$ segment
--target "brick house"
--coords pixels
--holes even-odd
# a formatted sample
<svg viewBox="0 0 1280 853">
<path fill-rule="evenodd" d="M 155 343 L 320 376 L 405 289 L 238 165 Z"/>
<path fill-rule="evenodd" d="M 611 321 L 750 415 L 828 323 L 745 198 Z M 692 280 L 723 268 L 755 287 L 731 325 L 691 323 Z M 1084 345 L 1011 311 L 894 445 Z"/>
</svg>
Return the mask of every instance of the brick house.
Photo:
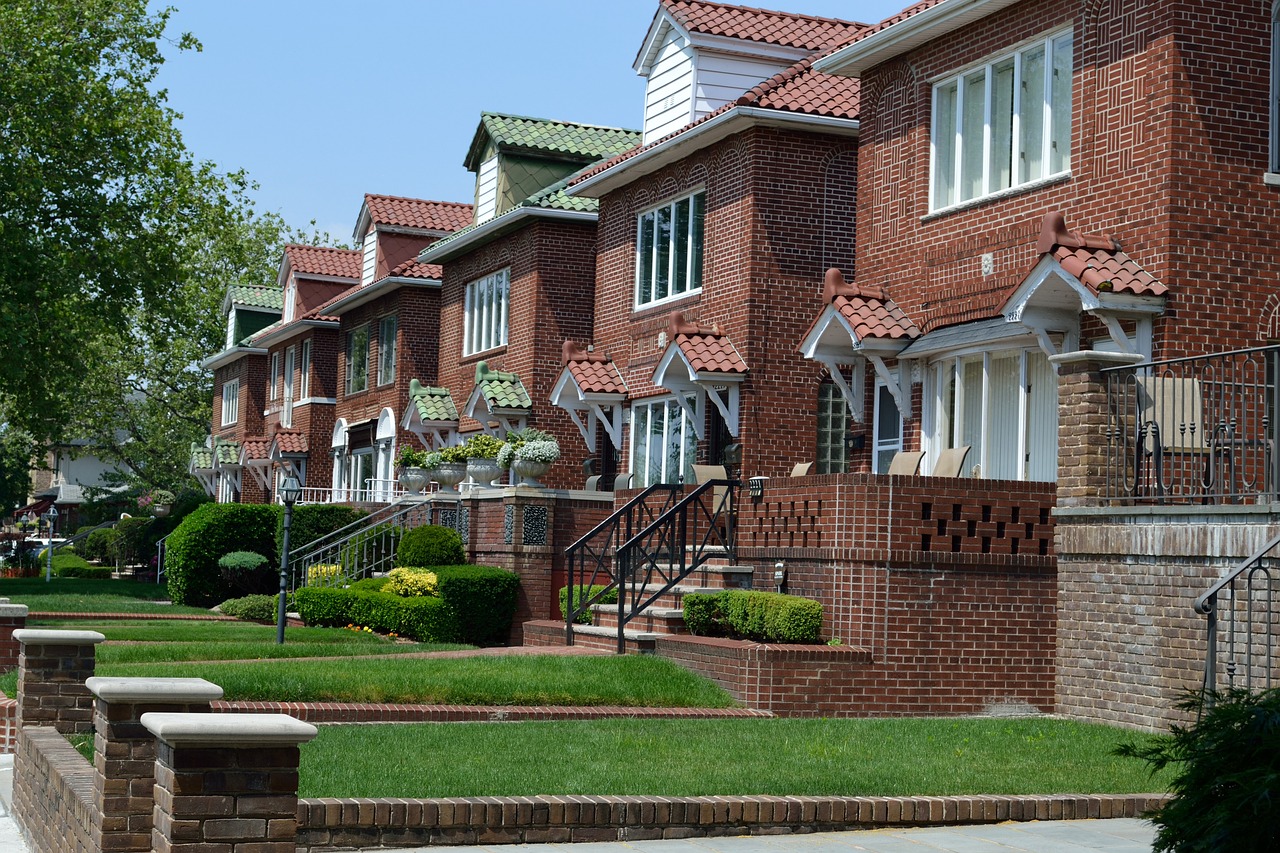
<svg viewBox="0 0 1280 853">
<path fill-rule="evenodd" d="M 635 147 L 641 139 L 638 131 L 483 112 L 464 165 L 477 176 L 474 220 L 455 234 L 424 249 L 418 261 L 442 265 L 438 383 L 421 385 L 403 422 L 434 445 L 479 430 L 499 435 L 528 425 L 552 433 L 561 445 L 561 457 L 543 482 L 559 488 L 581 487 L 583 460 L 598 453 L 595 430 L 583 421 L 580 428 L 565 410 L 550 403 L 559 370 L 564 340 L 590 338 L 595 281 L 597 203 L 594 199 L 569 197 L 564 191 L 566 181 L 590 166 Z"/>
<path fill-rule="evenodd" d="M 862 30 L 862 24 L 687 0 L 662 0 L 633 66 L 646 81 L 644 144 L 574 178 L 567 191 L 574 197 L 600 200 L 594 323 L 590 338 L 565 351 L 559 403 L 606 427 L 600 430 L 636 486 L 692 480 L 693 463 L 727 463 L 745 475 L 779 476 L 800 462 L 815 462 L 822 473 L 846 471 L 845 429 L 819 425 L 819 407 L 835 410 L 820 367 L 801 359 L 794 347 L 810 319 L 809 307 L 828 267 L 852 268 L 858 125 L 857 83 L 815 72 L 810 60 Z"/>
</svg>

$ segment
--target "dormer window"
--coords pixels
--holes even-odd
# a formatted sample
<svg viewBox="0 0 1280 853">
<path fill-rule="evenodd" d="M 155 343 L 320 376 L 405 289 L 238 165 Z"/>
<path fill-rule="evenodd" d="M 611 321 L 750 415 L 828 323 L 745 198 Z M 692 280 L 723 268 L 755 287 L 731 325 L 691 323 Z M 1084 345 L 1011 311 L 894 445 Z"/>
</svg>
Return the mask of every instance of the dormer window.
<svg viewBox="0 0 1280 853">
<path fill-rule="evenodd" d="M 475 213 L 475 220 L 477 224 L 492 218 L 496 215 L 497 203 L 498 175 L 498 157 L 495 155 L 482 163 L 478 174 Z"/>
<path fill-rule="evenodd" d="M 364 236 L 363 247 L 361 281 L 362 286 L 372 283 L 376 274 L 377 234 L 376 229 L 372 229 Z"/>
</svg>

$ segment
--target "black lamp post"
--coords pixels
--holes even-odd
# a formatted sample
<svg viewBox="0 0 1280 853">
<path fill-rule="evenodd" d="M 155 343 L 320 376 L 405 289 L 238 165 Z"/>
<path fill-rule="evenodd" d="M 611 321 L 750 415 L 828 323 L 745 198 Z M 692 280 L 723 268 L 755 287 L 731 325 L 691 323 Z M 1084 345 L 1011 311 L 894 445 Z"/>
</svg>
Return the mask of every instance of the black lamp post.
<svg viewBox="0 0 1280 853">
<path fill-rule="evenodd" d="M 51 505 L 48 510 L 43 516 L 48 525 L 47 554 L 46 583 L 51 582 L 53 566 L 53 556 L 54 546 L 52 541 L 54 533 L 54 527 L 59 513 L 55 506 Z"/>
<path fill-rule="evenodd" d="M 280 565 L 280 580 L 277 621 L 277 644 L 284 644 L 286 616 L 286 600 L 288 588 L 288 575 L 291 515 L 294 505 L 301 495 L 302 488 L 297 478 L 291 475 L 280 482 L 279 493 L 284 505 L 283 532 Z"/>
</svg>

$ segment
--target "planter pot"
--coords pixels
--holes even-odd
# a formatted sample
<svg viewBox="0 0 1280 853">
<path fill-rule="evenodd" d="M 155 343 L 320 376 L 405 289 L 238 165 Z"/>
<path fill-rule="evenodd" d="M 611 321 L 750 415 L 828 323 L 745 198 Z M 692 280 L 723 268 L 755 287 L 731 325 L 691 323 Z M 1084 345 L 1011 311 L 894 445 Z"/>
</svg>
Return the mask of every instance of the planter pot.
<svg viewBox="0 0 1280 853">
<path fill-rule="evenodd" d="M 466 471 L 468 476 L 472 478 L 478 487 L 491 487 L 494 481 L 502 475 L 503 471 L 493 459 L 479 458 L 468 459 Z"/>
<path fill-rule="evenodd" d="M 398 480 L 401 485 L 410 496 L 419 496 L 430 481 L 427 473 L 424 469 L 417 467 L 409 467 L 402 470 Z"/>
<path fill-rule="evenodd" d="M 539 462 L 517 458 L 512 461 L 511 471 L 521 477 L 523 481 L 522 485 L 539 488 L 546 487 L 537 481 L 551 469 L 553 463 Z"/>
<path fill-rule="evenodd" d="M 430 471 L 430 476 L 441 485 L 441 493 L 456 496 L 458 484 L 467 478 L 467 463 L 442 463 L 439 467 Z"/>
<path fill-rule="evenodd" d="M 170 513 L 171 509 L 171 504 L 153 504 L 150 509 L 151 513 L 154 517 L 161 518 L 167 517 Z"/>
</svg>

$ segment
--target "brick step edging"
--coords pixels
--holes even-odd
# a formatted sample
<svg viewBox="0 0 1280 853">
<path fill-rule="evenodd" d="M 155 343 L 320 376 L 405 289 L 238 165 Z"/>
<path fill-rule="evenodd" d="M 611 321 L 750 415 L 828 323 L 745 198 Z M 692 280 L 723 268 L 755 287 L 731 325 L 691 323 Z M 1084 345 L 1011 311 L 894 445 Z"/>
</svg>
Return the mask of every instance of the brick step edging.
<svg viewBox="0 0 1280 853">
<path fill-rule="evenodd" d="M 713 796 L 696 797 L 543 795 L 528 797 L 478 797 L 425 800 L 315 798 L 298 801 L 298 849 L 372 845 L 386 837 L 398 845 L 439 843 L 466 844 L 626 841 L 715 836 L 792 834 L 892 827 L 976 824 L 1010 821 L 1136 818 L 1166 802 L 1168 794 L 1119 794 L 1111 795 L 996 795 L 892 797 Z"/>
<path fill-rule="evenodd" d="M 626 718 L 689 719 L 743 718 L 772 718 L 774 714 L 760 710 L 736 708 L 668 708 L 613 706 L 485 706 L 302 702 L 222 701 L 210 703 L 213 713 L 284 713 L 313 724 L 453 722 L 553 721 Z"/>
<path fill-rule="evenodd" d="M 43 611 L 33 611 L 28 614 L 28 620 L 41 620 L 92 621 L 97 620 L 108 621 L 113 620 L 170 621 L 241 621 L 234 617 L 216 614 L 175 614 L 153 613 L 98 613 Z"/>
</svg>

